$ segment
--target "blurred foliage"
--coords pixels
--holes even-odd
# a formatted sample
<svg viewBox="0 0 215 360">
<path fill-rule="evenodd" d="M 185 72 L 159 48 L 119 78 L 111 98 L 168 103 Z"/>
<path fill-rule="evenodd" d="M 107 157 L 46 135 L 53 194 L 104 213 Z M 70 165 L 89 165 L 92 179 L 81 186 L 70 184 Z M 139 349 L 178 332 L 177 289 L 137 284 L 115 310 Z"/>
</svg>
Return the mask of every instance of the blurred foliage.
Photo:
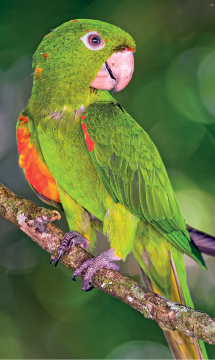
<svg viewBox="0 0 215 360">
<path fill-rule="evenodd" d="M 107 1 L 99 0 L 36 0 L 0 0 L 0 181 L 19 195 L 32 200 L 40 206 L 45 206 L 31 191 L 18 165 L 18 158 L 15 140 L 15 127 L 18 114 L 26 106 L 32 86 L 31 69 L 31 57 L 43 36 L 63 22 L 76 18 L 92 18 L 112 23 L 129 32 L 136 39 L 135 70 L 131 83 L 115 97 L 149 134 L 157 146 L 165 163 L 186 222 L 195 227 L 215 235 L 215 141 L 215 35 L 214 31 L 215 5 L 212 0 L 143 0 L 111 0 Z M 0 217 L 0 324 L 0 358 L 167 358 L 172 358 L 164 337 L 158 325 L 117 300 L 95 289 L 89 293 L 83 293 L 80 289 L 80 281 L 75 285 L 71 279 L 71 272 L 60 264 L 56 270 L 49 266 L 49 255 L 32 242 L 20 231 Z M 190 259 L 186 258 L 189 285 L 196 308 L 215 317 L 215 260 L 207 256 L 207 273 L 202 270 Z M 122 267 L 124 273 L 139 279 L 139 268 L 131 255 Z M 101 235 L 96 254 L 107 249 L 108 243 Z M 64 214 L 58 224 L 64 231 L 68 230 Z M 215 347 L 206 345 L 210 359 L 215 357 Z"/>
</svg>

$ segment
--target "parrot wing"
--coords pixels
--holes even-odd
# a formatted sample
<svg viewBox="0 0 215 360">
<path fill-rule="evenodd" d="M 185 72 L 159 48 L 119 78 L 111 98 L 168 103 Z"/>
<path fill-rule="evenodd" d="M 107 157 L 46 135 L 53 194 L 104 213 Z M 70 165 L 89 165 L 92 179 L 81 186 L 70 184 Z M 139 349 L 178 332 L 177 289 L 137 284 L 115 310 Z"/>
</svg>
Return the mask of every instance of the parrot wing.
<svg viewBox="0 0 215 360">
<path fill-rule="evenodd" d="M 82 114 L 81 123 L 87 147 L 94 165 L 106 189 L 115 202 L 120 202 L 134 214 L 155 226 L 158 230 L 166 236 L 170 242 L 180 250 L 195 258 L 197 262 L 204 266 L 204 261 L 200 254 L 193 255 L 189 235 L 171 185 L 164 165 L 157 149 L 148 135 L 131 117 L 118 103 L 114 102 L 103 102 L 95 103 L 87 107 L 86 111 Z"/>
</svg>

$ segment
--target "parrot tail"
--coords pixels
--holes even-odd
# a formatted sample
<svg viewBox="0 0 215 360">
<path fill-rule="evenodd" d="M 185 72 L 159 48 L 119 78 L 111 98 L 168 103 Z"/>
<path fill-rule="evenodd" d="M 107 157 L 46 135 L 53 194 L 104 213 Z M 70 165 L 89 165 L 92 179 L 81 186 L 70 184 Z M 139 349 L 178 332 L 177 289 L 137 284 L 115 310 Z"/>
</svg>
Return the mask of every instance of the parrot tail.
<svg viewBox="0 0 215 360">
<path fill-rule="evenodd" d="M 215 256 L 215 237 L 211 236 L 206 233 L 200 231 L 196 229 L 191 227 L 192 226 L 187 225 L 187 229 L 190 235 L 191 240 L 201 253 L 204 253 L 211 256 Z"/>
<path fill-rule="evenodd" d="M 201 340 L 201 345 L 197 339 L 187 336 L 178 331 L 163 331 L 169 346 L 173 355 L 175 359 L 207 359 L 207 355 L 204 346 L 204 344 Z M 184 298 L 180 287 L 175 266 L 173 261 L 171 257 L 171 287 L 172 293 L 171 300 L 177 303 L 181 303 L 182 304 L 193 308 L 193 304 L 188 304 L 190 305 L 185 304 Z M 161 295 L 163 294 L 157 289 L 155 285 L 153 285 L 149 278 L 144 272 L 141 267 L 142 276 L 148 288 L 152 291 Z"/>
<path fill-rule="evenodd" d="M 173 246 L 170 242 L 166 240 L 162 234 L 158 233 L 156 229 L 152 229 L 152 226 L 148 226 L 146 233 L 144 230 L 144 237 L 142 232 L 135 240 L 133 251 L 134 255 L 139 262 L 144 280 L 147 286 L 150 290 L 176 302 L 192 308 L 194 307 L 187 284 L 185 264 L 184 263 L 184 254 Z M 164 334 L 175 359 L 208 359 L 205 347 L 204 342 L 183 334 L 176 330 L 174 331 L 164 331 Z"/>
</svg>

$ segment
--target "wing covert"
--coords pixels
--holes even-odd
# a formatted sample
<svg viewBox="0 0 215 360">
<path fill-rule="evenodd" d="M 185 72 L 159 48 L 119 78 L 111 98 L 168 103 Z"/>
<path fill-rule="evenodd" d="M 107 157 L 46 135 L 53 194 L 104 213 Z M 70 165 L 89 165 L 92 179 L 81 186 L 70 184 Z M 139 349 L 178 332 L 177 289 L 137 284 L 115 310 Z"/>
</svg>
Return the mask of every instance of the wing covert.
<svg viewBox="0 0 215 360">
<path fill-rule="evenodd" d="M 101 102 L 89 106 L 83 114 L 82 119 L 82 127 L 85 126 L 85 139 L 88 138 L 94 145 L 90 152 L 90 155 L 96 169 L 106 189 L 115 202 L 120 202 L 125 206 L 134 214 L 151 223 L 160 231 L 165 234 L 172 243 L 185 252 L 190 253 L 189 236 L 186 231 L 186 226 L 172 188 L 164 165 L 157 149 L 152 141 L 145 131 L 132 119 L 130 115 L 115 102 Z"/>
</svg>

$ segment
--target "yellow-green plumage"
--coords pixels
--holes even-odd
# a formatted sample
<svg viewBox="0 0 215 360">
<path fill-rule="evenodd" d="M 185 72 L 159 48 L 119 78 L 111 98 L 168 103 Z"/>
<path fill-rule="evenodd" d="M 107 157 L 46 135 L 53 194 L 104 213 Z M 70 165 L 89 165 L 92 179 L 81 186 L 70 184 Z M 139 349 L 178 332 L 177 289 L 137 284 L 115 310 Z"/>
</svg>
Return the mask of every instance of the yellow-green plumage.
<svg viewBox="0 0 215 360">
<path fill-rule="evenodd" d="M 39 142 L 45 164 L 54 177 L 66 215 L 70 229 L 78 232 L 89 239 L 91 247 L 95 240 L 95 227 L 90 220 L 89 212 L 104 223 L 103 232 L 109 237 L 110 246 L 115 248 L 115 254 L 123 259 L 132 251 L 140 264 L 154 290 L 176 302 L 178 298 L 173 296 L 173 273 L 178 282 L 178 292 L 182 298 L 178 300 L 189 306 L 193 307 L 186 281 L 186 274 L 183 257 L 184 252 L 205 268 L 202 256 L 197 250 L 193 251 L 189 235 L 163 163 L 157 149 L 147 134 L 115 100 L 107 91 L 97 90 L 89 86 L 102 66 L 113 53 L 128 48 L 135 48 L 135 43 L 131 36 L 117 27 L 94 20 L 80 20 L 64 24 L 43 39 L 34 56 L 35 77 L 32 94 L 27 111 L 35 126 L 35 135 Z M 103 48 L 97 51 L 88 50 L 80 39 L 88 31 L 96 30 L 103 39 L 108 39 Z M 194 348 L 199 346 L 197 341 L 187 350 L 181 349 L 181 358 L 197 358 L 198 354 Z M 199 342 L 202 354 L 200 358 L 207 357 L 203 343 Z M 90 151 L 86 143 L 88 141 L 93 145 Z M 85 136 L 82 127 L 83 123 L 86 131 Z M 47 58 L 40 55 L 47 54 Z"/>
</svg>

